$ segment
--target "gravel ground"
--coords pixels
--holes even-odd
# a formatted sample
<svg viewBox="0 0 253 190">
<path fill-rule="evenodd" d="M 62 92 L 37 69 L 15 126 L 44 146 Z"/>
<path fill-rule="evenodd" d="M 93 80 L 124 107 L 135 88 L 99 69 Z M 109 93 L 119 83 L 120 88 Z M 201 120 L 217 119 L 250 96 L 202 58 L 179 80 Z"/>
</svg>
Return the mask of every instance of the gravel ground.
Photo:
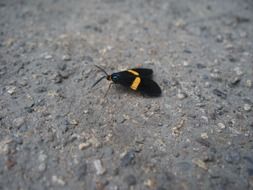
<svg viewBox="0 0 253 190">
<path fill-rule="evenodd" d="M 0 189 L 7 190 L 35 189 L 116 190 L 138 189 L 143 190 L 164 190 L 169 189 L 182 190 L 215 189 L 219 190 L 246 189 L 253 189 L 253 65 L 253 0 L 201 0 L 76 0 L 72 1 L 62 0 L 1 0 L 0 5 Z M 94 65 L 100 65 L 110 73 L 135 67 L 145 67 L 154 69 L 154 79 L 161 86 L 163 93 L 160 98 L 149 98 L 114 84 L 105 98 L 104 95 L 110 82 L 104 80 L 91 90 L 92 83 L 103 75 Z"/>
</svg>

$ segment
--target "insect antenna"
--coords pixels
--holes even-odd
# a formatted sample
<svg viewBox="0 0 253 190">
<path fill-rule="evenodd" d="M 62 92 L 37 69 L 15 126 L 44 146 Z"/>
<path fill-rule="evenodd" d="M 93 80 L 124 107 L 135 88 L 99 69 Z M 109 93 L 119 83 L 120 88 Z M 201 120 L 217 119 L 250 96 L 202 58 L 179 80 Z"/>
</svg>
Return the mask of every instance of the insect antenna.
<svg viewBox="0 0 253 190">
<path fill-rule="evenodd" d="M 106 76 L 110 75 L 102 68 L 97 65 L 95 65 L 96 67 L 100 69 L 100 70 L 106 74 Z"/>
<path fill-rule="evenodd" d="M 108 73 L 102 68 L 97 65 L 95 65 L 97 68 L 106 74 L 106 76 L 103 76 L 94 83 L 91 88 L 92 88 L 100 82 L 100 81 L 108 76 Z"/>
<path fill-rule="evenodd" d="M 103 76 L 95 82 L 92 86 L 91 88 L 92 88 L 96 85 L 103 79 L 107 77 L 108 76 Z"/>
</svg>

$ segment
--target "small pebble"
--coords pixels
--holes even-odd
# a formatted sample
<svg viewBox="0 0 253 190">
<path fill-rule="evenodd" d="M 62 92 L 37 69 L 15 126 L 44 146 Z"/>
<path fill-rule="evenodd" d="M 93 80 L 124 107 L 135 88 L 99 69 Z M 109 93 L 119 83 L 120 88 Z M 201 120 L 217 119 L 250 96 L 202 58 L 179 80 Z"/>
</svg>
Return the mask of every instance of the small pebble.
<svg viewBox="0 0 253 190">
<path fill-rule="evenodd" d="M 41 163 L 38 165 L 38 169 L 41 173 L 42 172 L 46 170 L 46 163 Z"/>
<path fill-rule="evenodd" d="M 189 67 L 189 62 L 187 61 L 183 61 L 183 66 L 187 67 L 188 65 Z"/>
<path fill-rule="evenodd" d="M 238 84 L 240 84 L 238 83 L 242 80 L 238 77 L 233 78 L 230 82 L 230 86 L 234 86 Z"/>
<path fill-rule="evenodd" d="M 62 60 L 66 61 L 70 61 L 71 59 L 70 55 L 63 55 L 62 58 Z"/>
<path fill-rule="evenodd" d="M 223 42 L 223 37 L 221 35 L 217 35 L 216 38 L 216 42 L 220 43 Z"/>
<path fill-rule="evenodd" d="M 13 124 L 15 127 L 19 127 L 24 124 L 25 120 L 25 118 L 23 117 L 18 117 L 20 118 L 16 118 L 13 120 Z"/>
<path fill-rule="evenodd" d="M 23 86 L 27 86 L 28 83 L 27 80 L 23 79 L 20 79 L 18 82 L 19 84 Z"/>
<path fill-rule="evenodd" d="M 14 86 L 6 86 L 6 88 L 7 92 L 11 95 L 15 93 L 16 91 L 16 87 Z"/>
<path fill-rule="evenodd" d="M 184 20 L 180 19 L 179 19 L 175 22 L 175 26 L 179 28 L 184 28 L 186 26 L 186 22 Z"/>
<path fill-rule="evenodd" d="M 154 189 L 157 183 L 155 179 L 153 178 L 149 179 L 148 179 L 144 181 L 144 185 L 151 189 Z"/>
<path fill-rule="evenodd" d="M 47 60 L 48 60 L 52 59 L 52 55 L 47 54 L 43 57 Z"/>
<path fill-rule="evenodd" d="M 5 154 L 7 154 L 9 151 L 9 143 L 13 141 L 9 139 L 5 139 L 5 140 L 0 141 L 0 155 Z"/>
<path fill-rule="evenodd" d="M 133 151 L 130 151 L 126 153 L 121 159 L 121 166 L 125 167 L 134 163 L 135 155 Z"/>
<path fill-rule="evenodd" d="M 244 73 L 241 69 L 240 67 L 235 67 L 234 70 L 236 74 L 236 75 L 240 76 L 244 74 Z"/>
<path fill-rule="evenodd" d="M 77 120 L 73 119 L 67 121 L 69 125 L 78 125 L 79 123 Z"/>
<path fill-rule="evenodd" d="M 244 104 L 244 110 L 249 112 L 250 110 L 251 112 L 251 107 L 253 107 L 249 104 Z"/>
<path fill-rule="evenodd" d="M 226 99 L 227 98 L 227 94 L 217 89 L 214 89 L 213 92 L 216 96 L 223 98 L 221 99 Z"/>
<path fill-rule="evenodd" d="M 221 82 L 222 80 L 222 79 L 219 73 L 211 73 L 210 76 L 213 80 Z"/>
<path fill-rule="evenodd" d="M 38 159 L 40 162 L 44 162 L 47 158 L 47 155 L 42 152 L 41 151 L 38 157 Z"/>
<path fill-rule="evenodd" d="M 184 49 L 183 52 L 186 53 L 191 54 L 192 52 L 192 51 L 188 49 Z"/>
<path fill-rule="evenodd" d="M 180 83 L 174 78 L 172 78 L 171 82 L 171 86 L 176 86 Z"/>
<path fill-rule="evenodd" d="M 249 88 L 253 87 L 252 86 L 252 81 L 250 80 L 246 80 L 246 82 L 245 86 Z"/>
<path fill-rule="evenodd" d="M 208 137 L 207 133 L 201 133 L 201 138 L 204 139 L 208 139 Z"/>
<path fill-rule="evenodd" d="M 206 68 L 206 66 L 200 63 L 197 63 L 196 65 L 198 69 L 202 69 Z"/>
<path fill-rule="evenodd" d="M 225 47 L 225 49 L 230 50 L 234 49 L 234 45 L 232 44 L 226 44 Z"/>
<path fill-rule="evenodd" d="M 205 88 L 207 88 L 211 87 L 211 84 L 209 82 L 205 82 L 204 85 Z"/>
<path fill-rule="evenodd" d="M 79 150 L 83 150 L 91 146 L 91 143 L 87 142 L 79 144 Z"/>
<path fill-rule="evenodd" d="M 222 123 L 218 123 L 217 126 L 221 129 L 225 129 L 225 125 Z"/>
<path fill-rule="evenodd" d="M 52 176 L 52 181 L 54 184 L 64 186 L 66 183 L 62 178 L 55 175 Z"/>
<path fill-rule="evenodd" d="M 96 174 L 99 175 L 103 175 L 106 171 L 104 167 L 103 168 L 101 160 L 94 160 L 93 163 L 96 170 Z"/>
<path fill-rule="evenodd" d="M 61 83 L 63 78 L 62 77 L 59 73 L 55 73 L 54 75 L 53 73 L 52 80 L 53 80 L 55 84 L 57 84 Z"/>
<path fill-rule="evenodd" d="M 208 170 L 208 168 L 206 164 L 206 163 L 199 159 L 198 159 L 191 161 L 199 167 L 205 170 Z"/>
<path fill-rule="evenodd" d="M 197 138 L 196 141 L 202 145 L 208 147 L 210 147 L 210 142 L 208 140 L 201 137 L 202 138 Z"/>
<path fill-rule="evenodd" d="M 185 99 L 187 96 L 188 95 L 182 92 L 180 92 L 177 94 L 177 98 L 180 100 Z"/>
</svg>

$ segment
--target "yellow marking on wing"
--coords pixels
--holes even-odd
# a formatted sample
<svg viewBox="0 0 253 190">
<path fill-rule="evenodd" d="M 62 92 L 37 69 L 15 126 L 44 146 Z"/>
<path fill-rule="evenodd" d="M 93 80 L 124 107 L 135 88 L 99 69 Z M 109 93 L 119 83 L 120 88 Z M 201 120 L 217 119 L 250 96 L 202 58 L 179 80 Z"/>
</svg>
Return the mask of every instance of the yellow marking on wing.
<svg viewBox="0 0 253 190">
<path fill-rule="evenodd" d="M 133 90 L 137 90 L 138 87 L 141 81 L 141 78 L 140 77 L 136 77 L 133 82 L 131 86 L 129 87 Z"/>
<path fill-rule="evenodd" d="M 133 70 L 126 70 L 136 76 L 139 76 L 139 73 Z"/>
</svg>

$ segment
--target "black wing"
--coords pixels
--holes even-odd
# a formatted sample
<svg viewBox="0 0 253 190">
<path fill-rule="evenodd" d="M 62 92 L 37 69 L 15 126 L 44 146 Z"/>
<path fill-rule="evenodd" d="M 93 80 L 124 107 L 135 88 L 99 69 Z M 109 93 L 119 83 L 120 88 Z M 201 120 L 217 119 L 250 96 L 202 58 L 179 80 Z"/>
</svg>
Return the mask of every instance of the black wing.
<svg viewBox="0 0 253 190">
<path fill-rule="evenodd" d="M 138 73 L 140 73 L 138 74 L 142 77 L 146 77 L 151 78 L 153 73 L 153 70 L 152 69 L 142 68 L 132 68 L 134 69 L 129 69 L 135 71 Z"/>
<path fill-rule="evenodd" d="M 115 75 L 117 76 L 116 80 L 114 82 L 122 85 L 128 87 L 130 87 L 136 77 L 137 76 L 127 71 L 121 71 L 123 72 L 113 73 L 112 76 Z"/>
<path fill-rule="evenodd" d="M 137 90 L 138 90 L 142 93 L 152 97 L 156 97 L 160 96 L 162 92 L 161 89 L 157 83 L 152 80 L 148 78 L 141 78 L 141 81 L 139 85 Z"/>
</svg>

